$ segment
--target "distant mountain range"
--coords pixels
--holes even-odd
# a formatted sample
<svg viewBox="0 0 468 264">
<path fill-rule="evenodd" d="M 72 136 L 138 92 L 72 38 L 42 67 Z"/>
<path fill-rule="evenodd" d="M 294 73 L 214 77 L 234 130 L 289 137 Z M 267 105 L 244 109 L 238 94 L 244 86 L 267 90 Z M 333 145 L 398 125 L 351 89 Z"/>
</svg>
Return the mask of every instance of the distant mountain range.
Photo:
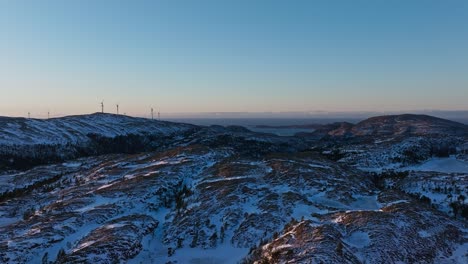
<svg viewBox="0 0 468 264">
<path fill-rule="evenodd" d="M 289 119 L 312 120 L 321 120 L 320 124 L 326 123 L 330 120 L 355 121 L 353 120 L 361 121 L 370 117 L 388 115 L 400 115 L 408 113 L 411 113 L 419 115 L 428 115 L 445 119 L 456 121 L 461 123 L 468 124 L 468 110 L 451 111 L 443 110 L 417 110 L 415 111 L 388 111 L 384 112 L 372 111 L 346 111 L 348 112 L 330 111 L 278 112 L 223 112 L 201 113 L 165 113 L 164 118 L 172 120 L 181 120 L 198 122 L 196 120 L 215 120 L 232 119 L 233 121 L 237 119 L 280 119 L 285 120 Z"/>
<path fill-rule="evenodd" d="M 406 114 L 400 115 L 391 115 L 372 117 L 359 122 L 355 124 L 348 122 L 339 122 L 328 124 L 314 124 L 292 125 L 281 126 L 259 125 L 258 128 L 283 129 L 297 128 L 306 129 L 311 129 L 310 133 L 337 136 L 362 136 L 366 135 L 385 136 L 393 136 L 405 134 L 410 135 L 433 135 L 431 134 L 461 136 L 468 135 L 468 125 L 453 121 L 448 120 L 426 115 Z M 308 133 L 300 133 L 305 136 Z"/>
<path fill-rule="evenodd" d="M 362 121 L 354 125 L 346 122 L 322 126 L 317 128 L 317 133 L 326 133 L 330 135 L 342 135 L 365 136 L 371 136 L 369 135 L 380 136 L 415 135 L 437 135 L 460 136 L 468 135 L 468 126 L 461 123 L 426 115 L 404 114 L 402 115 L 393 115 L 372 117 Z"/>
</svg>

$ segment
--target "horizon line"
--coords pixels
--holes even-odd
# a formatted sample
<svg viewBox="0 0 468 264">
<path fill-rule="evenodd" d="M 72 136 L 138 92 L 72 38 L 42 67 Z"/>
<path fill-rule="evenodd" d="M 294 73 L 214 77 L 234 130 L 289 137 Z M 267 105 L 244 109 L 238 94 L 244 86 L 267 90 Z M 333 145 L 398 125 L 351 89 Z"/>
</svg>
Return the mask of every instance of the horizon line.
<svg viewBox="0 0 468 264">
<path fill-rule="evenodd" d="M 318 118 L 322 117 L 329 118 L 339 118 L 340 116 L 333 117 L 333 115 L 343 115 L 349 118 L 355 115 L 359 115 L 354 118 L 359 118 L 363 115 L 371 115 L 378 114 L 382 115 L 403 114 L 422 114 L 426 113 L 455 114 L 461 114 L 468 119 L 468 110 L 459 109 L 455 110 L 427 109 L 421 110 L 406 110 L 384 111 L 371 110 L 359 111 L 327 111 L 323 110 L 301 111 L 228 111 L 224 112 L 220 111 L 198 112 L 159 112 L 167 118 L 218 118 L 222 117 L 227 118 Z M 0 114 L 1 117 L 23 118 L 40 119 L 55 118 L 71 116 L 87 115 L 101 113 L 99 110 L 94 112 L 86 113 L 59 113 L 55 114 L 51 112 L 42 112 L 39 114 L 35 114 L 32 112 L 26 112 L 25 115 L 6 115 Z M 151 113 L 149 112 L 145 114 L 139 113 L 129 113 L 123 112 L 117 113 L 112 111 L 104 112 L 104 114 L 124 115 L 127 116 L 144 118 L 151 117 Z"/>
</svg>

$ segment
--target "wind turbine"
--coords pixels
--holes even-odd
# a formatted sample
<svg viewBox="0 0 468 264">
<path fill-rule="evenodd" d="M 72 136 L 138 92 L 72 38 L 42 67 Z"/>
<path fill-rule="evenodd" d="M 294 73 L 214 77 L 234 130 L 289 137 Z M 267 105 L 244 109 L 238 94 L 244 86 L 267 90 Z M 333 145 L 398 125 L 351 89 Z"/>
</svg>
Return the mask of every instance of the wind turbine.
<svg viewBox="0 0 468 264">
<path fill-rule="evenodd" d="M 28 120 L 30 117 L 30 112 L 28 112 Z"/>
<path fill-rule="evenodd" d="M 104 102 L 102 99 L 101 106 L 101 110 L 103 114 L 104 112 Z"/>
<path fill-rule="evenodd" d="M 151 117 L 153 121 L 154 119 L 153 108 L 151 108 Z"/>
<path fill-rule="evenodd" d="M 160 120 L 160 111 L 158 111 L 158 120 Z"/>
<path fill-rule="evenodd" d="M 117 102 L 116 106 L 117 112 L 117 116 L 119 113 L 119 104 Z"/>
</svg>

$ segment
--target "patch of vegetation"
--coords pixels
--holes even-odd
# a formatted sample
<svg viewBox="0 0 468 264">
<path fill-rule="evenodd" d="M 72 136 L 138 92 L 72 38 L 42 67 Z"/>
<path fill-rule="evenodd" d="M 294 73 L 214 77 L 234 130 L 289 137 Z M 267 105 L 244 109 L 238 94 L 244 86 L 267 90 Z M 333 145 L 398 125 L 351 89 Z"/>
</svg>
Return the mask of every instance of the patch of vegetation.
<svg viewBox="0 0 468 264">
<path fill-rule="evenodd" d="M 333 161 L 338 161 L 345 157 L 345 153 L 343 152 L 339 149 L 336 148 L 331 151 L 331 152 L 324 154 L 327 158 Z"/>
<path fill-rule="evenodd" d="M 10 199 L 20 197 L 30 193 L 34 190 L 51 184 L 59 180 L 63 175 L 64 174 L 59 174 L 50 178 L 39 181 L 36 182 L 23 188 L 13 189 L 15 190 L 5 192 L 1 194 L 0 195 L 0 202 L 3 202 Z"/>
<path fill-rule="evenodd" d="M 175 196 L 176 208 L 177 210 L 184 209 L 185 209 L 187 205 L 184 199 L 192 194 L 192 192 L 184 183 L 180 189 L 176 191 Z"/>
<path fill-rule="evenodd" d="M 454 217 L 461 217 L 465 219 L 468 219 L 468 205 L 464 203 L 465 197 L 462 195 L 461 194 L 457 200 L 458 201 L 451 202 L 449 205 L 452 210 Z"/>
<path fill-rule="evenodd" d="M 164 136 L 149 134 L 131 134 L 108 137 L 93 133 L 87 135 L 90 141 L 86 143 L 48 144 L 22 145 L 3 146 L 0 150 L 0 170 L 6 170 L 10 169 L 21 170 L 26 170 L 39 165 L 58 163 L 75 158 L 118 153 L 132 154 L 160 149 L 173 143 L 176 137 L 172 136 Z M 193 134 L 193 131 L 189 131 L 183 135 Z"/>
<path fill-rule="evenodd" d="M 398 171 L 388 170 L 390 171 L 386 171 L 379 173 L 371 173 L 371 178 L 375 186 L 381 190 L 387 188 L 386 183 L 388 181 L 399 181 L 404 179 L 409 175 L 409 171 Z"/>
</svg>

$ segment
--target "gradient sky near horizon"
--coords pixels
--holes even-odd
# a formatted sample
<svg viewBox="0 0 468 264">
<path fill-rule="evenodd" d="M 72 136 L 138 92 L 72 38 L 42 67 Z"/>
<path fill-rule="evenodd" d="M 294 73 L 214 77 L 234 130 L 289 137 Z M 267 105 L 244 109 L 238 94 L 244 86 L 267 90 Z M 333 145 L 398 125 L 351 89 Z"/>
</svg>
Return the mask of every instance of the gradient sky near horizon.
<svg viewBox="0 0 468 264">
<path fill-rule="evenodd" d="M 292 111 L 384 111 L 429 109 L 452 110 L 468 110 L 468 1 L 458 0 L 437 1 L 379 0 L 332 1 L 200 0 L 119 1 L 92 0 L 60 1 L 6 0 L 0 2 L 0 115 L 24 116 L 29 112 L 39 117 L 50 111 L 54 114 L 94 113 L 100 109 L 99 102 L 104 99 L 107 111 L 114 112 L 116 102 L 121 104 L 121 112 L 137 115 L 146 114 L 151 106 L 164 112 L 247 112 Z"/>
</svg>

